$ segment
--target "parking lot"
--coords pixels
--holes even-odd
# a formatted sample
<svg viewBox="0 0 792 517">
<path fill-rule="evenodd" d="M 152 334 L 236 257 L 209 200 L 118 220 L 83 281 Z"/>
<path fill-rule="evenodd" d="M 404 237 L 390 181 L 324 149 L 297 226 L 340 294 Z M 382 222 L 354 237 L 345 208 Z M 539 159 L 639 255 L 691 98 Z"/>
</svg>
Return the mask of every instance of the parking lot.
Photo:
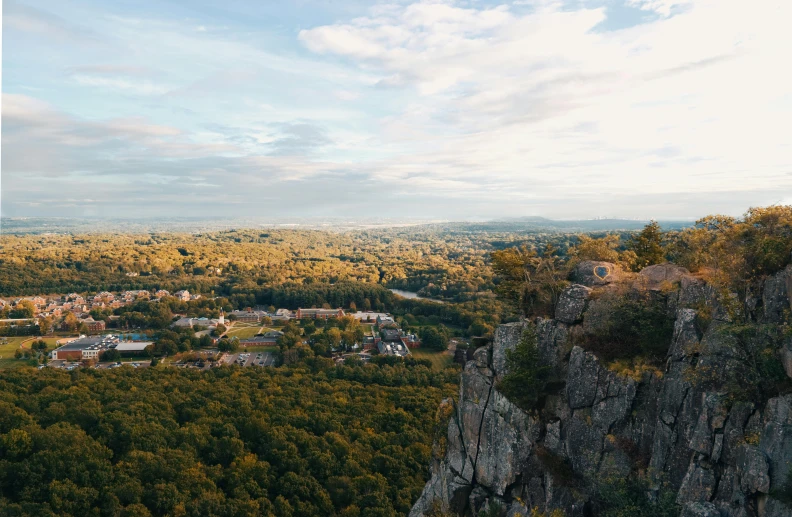
<svg viewBox="0 0 792 517">
<path fill-rule="evenodd" d="M 236 364 L 243 367 L 258 366 L 274 366 L 275 359 L 272 353 L 268 352 L 244 352 L 240 353 L 230 354 L 225 358 L 225 363 L 229 365 Z"/>
</svg>

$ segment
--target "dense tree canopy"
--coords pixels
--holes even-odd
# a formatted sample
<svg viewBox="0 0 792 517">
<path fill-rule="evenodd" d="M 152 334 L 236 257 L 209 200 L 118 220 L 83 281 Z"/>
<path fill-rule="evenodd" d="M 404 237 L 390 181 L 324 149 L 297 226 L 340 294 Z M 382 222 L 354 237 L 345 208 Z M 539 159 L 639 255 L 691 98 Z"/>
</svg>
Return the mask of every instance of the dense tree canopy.
<svg viewBox="0 0 792 517">
<path fill-rule="evenodd" d="M 436 373 L 421 363 L 341 366 L 335 368 L 330 360 L 318 359 L 292 369 L 222 367 L 203 372 L 166 368 L 64 371 L 23 369 L 0 371 L 0 516 L 155 516 L 178 515 L 207 516 L 352 516 L 393 516 L 406 514 L 427 479 L 436 406 L 444 393 L 453 393 L 453 375 Z"/>
</svg>

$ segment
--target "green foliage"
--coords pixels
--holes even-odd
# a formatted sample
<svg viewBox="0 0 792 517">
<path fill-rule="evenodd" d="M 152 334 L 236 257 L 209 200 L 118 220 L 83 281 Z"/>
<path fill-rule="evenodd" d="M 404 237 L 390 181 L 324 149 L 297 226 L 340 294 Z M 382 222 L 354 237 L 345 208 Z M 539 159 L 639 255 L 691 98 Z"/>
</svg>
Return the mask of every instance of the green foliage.
<svg viewBox="0 0 792 517">
<path fill-rule="evenodd" d="M 233 353 L 239 350 L 239 340 L 234 338 L 232 339 L 223 338 L 218 341 L 217 345 L 218 351 L 223 352 L 229 352 Z"/>
<path fill-rule="evenodd" d="M 544 394 L 544 390 L 551 370 L 548 366 L 541 365 L 537 344 L 536 330 L 533 324 L 528 324 L 523 332 L 521 339 L 514 349 L 506 351 L 506 361 L 507 373 L 500 381 L 497 387 L 507 398 L 520 407 L 526 410 L 533 410 Z"/>
<path fill-rule="evenodd" d="M 581 345 L 606 360 L 628 359 L 641 356 L 649 360 L 663 361 L 672 338 L 674 321 L 667 313 L 664 298 L 656 292 L 633 290 L 626 293 L 607 293 L 591 303 L 585 315 L 584 328 L 588 330 Z"/>
<path fill-rule="evenodd" d="M 697 221 L 695 226 L 680 232 L 673 236 L 670 252 L 671 259 L 693 271 L 702 271 L 710 282 L 743 293 L 752 280 L 776 273 L 788 265 L 792 254 L 792 206 L 777 205 L 763 208 L 750 208 L 741 219 L 724 216 L 709 216 Z"/>
<path fill-rule="evenodd" d="M 594 500 L 597 515 L 601 517 L 675 517 L 679 515 L 680 509 L 675 501 L 676 495 L 673 490 L 662 488 L 655 494 L 651 494 L 648 482 L 639 476 L 630 475 L 625 478 L 611 478 L 600 481 L 596 486 L 597 490 Z"/>
<path fill-rule="evenodd" d="M 449 337 L 447 329 L 441 326 L 440 328 L 428 327 L 423 327 L 420 332 L 421 346 L 433 350 L 446 350 L 448 346 Z"/>
<path fill-rule="evenodd" d="M 665 262 L 665 250 L 663 244 L 663 237 L 661 229 L 659 225 L 656 221 L 650 221 L 641 232 L 631 238 L 627 245 L 628 250 L 632 251 L 635 255 L 634 267 L 637 271 L 648 266 Z"/>
<path fill-rule="evenodd" d="M 561 292 L 568 284 L 566 280 L 568 270 L 564 261 L 557 253 L 557 249 L 548 244 L 541 255 L 526 246 L 509 248 L 491 252 L 492 268 L 497 276 L 496 292 L 522 315 L 543 315 L 552 314 Z"/>
<path fill-rule="evenodd" d="M 0 515 L 201 515 L 388 516 L 405 515 L 428 479 L 435 411 L 442 396 L 453 392 L 452 376 L 433 372 L 422 364 L 332 366 L 332 362 L 318 357 L 291 369 L 222 367 L 203 372 L 162 368 L 60 371 L 51 369 L 0 372 Z"/>
<path fill-rule="evenodd" d="M 105 351 L 100 354 L 100 361 L 109 362 L 119 361 L 121 359 L 121 355 L 119 351 L 115 349 L 110 349 Z"/>
</svg>

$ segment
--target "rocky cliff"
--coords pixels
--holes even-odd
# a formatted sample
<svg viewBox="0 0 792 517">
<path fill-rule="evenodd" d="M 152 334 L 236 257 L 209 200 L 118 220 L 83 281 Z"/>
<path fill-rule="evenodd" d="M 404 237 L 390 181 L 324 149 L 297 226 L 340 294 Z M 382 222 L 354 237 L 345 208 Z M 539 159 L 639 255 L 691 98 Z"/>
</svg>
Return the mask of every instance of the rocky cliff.
<svg viewBox="0 0 792 517">
<path fill-rule="evenodd" d="M 745 301 L 727 295 L 729 309 L 713 288 L 674 265 L 653 266 L 630 279 L 610 263 L 587 263 L 578 268 L 576 282 L 561 295 L 554 319 L 537 319 L 538 347 L 543 363 L 552 367 L 558 381 L 536 411 L 526 412 L 514 405 L 496 387 L 506 372 L 506 351 L 517 346 L 525 323 L 500 325 L 490 346 L 478 349 L 461 374 L 459 398 L 449 419 L 447 439 L 433 466 L 431 479 L 409 515 L 519 515 L 560 510 L 568 517 L 597 515 L 595 487 L 599 481 L 634 476 L 646 480 L 648 498 L 671 493 L 683 517 L 790 517 L 792 510 L 778 499 L 792 467 L 792 394 L 782 391 L 764 399 L 742 385 L 755 373 L 755 349 L 780 363 L 792 377 L 792 342 L 784 331 L 792 296 L 792 270 L 788 269 L 759 285 Z M 675 325 L 664 366 L 625 373 L 575 343 L 598 318 L 598 293 L 617 287 L 624 289 L 647 289 L 660 297 Z M 741 311 L 741 329 L 749 328 L 747 341 L 733 331 L 734 305 Z"/>
</svg>

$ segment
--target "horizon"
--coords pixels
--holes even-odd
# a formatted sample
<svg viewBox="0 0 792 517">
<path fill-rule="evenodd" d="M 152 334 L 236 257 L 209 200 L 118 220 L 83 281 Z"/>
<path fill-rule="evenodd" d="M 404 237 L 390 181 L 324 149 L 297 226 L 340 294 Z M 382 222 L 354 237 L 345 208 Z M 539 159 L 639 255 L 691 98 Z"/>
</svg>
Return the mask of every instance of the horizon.
<svg viewBox="0 0 792 517">
<path fill-rule="evenodd" d="M 712 213 L 740 216 L 750 207 L 792 203 L 791 146 L 783 129 L 792 114 L 792 80 L 785 70 L 785 51 L 792 43 L 784 22 L 792 17 L 792 4 L 764 0 L 753 4 L 707 0 L 572 0 L 344 2 L 305 0 L 259 4 L 242 0 L 179 2 L 104 3 L 97 0 L 3 1 L 2 146 L 0 213 L 3 219 L 63 217 L 67 219 L 152 220 L 186 217 L 208 221 L 241 218 L 371 221 L 375 219 L 482 222 L 524 217 L 543 217 L 560 222 L 598 219 L 691 221 Z"/>
</svg>

